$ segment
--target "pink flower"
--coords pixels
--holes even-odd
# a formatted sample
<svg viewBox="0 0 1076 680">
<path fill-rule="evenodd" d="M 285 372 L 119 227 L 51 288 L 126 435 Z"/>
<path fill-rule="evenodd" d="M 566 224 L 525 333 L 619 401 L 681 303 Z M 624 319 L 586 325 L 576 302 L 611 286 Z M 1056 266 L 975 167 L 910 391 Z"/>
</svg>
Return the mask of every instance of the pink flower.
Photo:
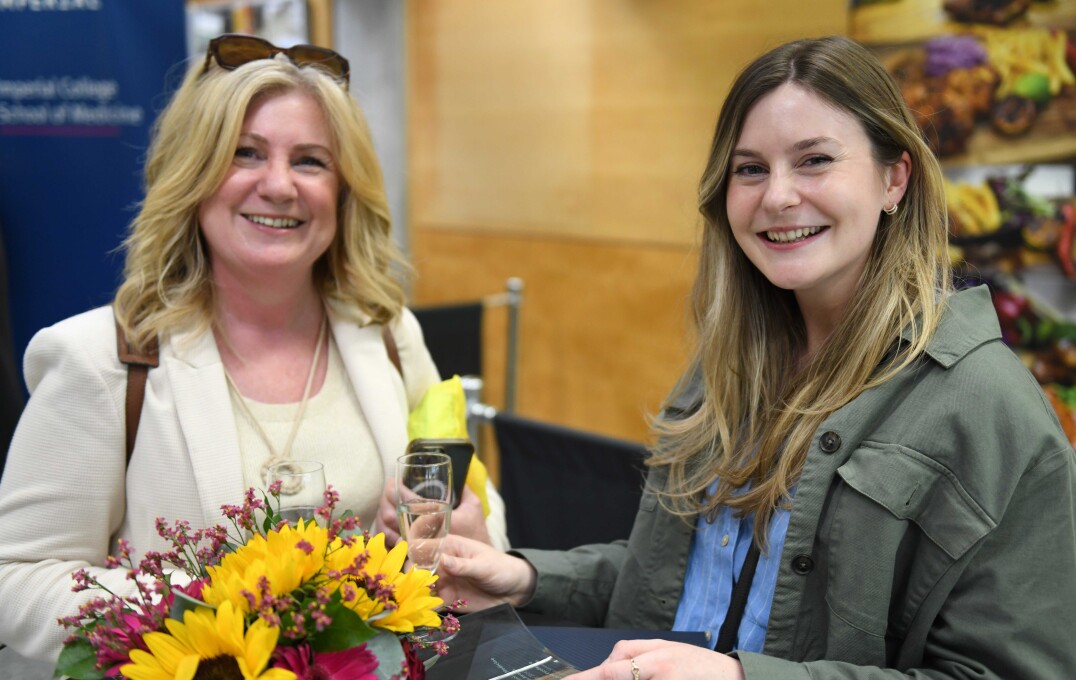
<svg viewBox="0 0 1076 680">
<path fill-rule="evenodd" d="M 118 677 L 120 673 L 120 666 L 129 662 L 130 651 L 134 649 L 149 650 L 143 638 L 144 634 L 158 629 L 159 623 L 149 616 L 124 611 L 100 625 L 88 635 L 91 643 L 95 643 L 98 667 L 103 669 L 106 677 Z"/>
<path fill-rule="evenodd" d="M 207 579 L 196 579 L 184 586 L 174 586 L 174 589 L 196 600 L 202 601 L 202 592 L 206 584 Z"/>
<path fill-rule="evenodd" d="M 336 652 L 313 653 L 307 644 L 294 647 L 279 647 L 274 654 L 274 667 L 292 671 L 296 674 L 298 680 L 376 680 L 377 676 L 375 672 L 379 663 L 377 657 L 363 644 L 358 647 Z"/>
</svg>

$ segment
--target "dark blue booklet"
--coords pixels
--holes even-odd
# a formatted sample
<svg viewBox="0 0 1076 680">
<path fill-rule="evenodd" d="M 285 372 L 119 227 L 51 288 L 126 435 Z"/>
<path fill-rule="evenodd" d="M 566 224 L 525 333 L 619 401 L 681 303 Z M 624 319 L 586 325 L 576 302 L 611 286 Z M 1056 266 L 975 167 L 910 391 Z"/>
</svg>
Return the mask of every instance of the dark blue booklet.
<svg viewBox="0 0 1076 680">
<path fill-rule="evenodd" d="M 550 626 L 526 626 L 511 606 L 502 605 L 462 616 L 460 632 L 447 642 L 450 652 L 445 656 L 436 658 L 427 670 L 427 680 L 554 680 L 598 665 L 607 658 L 617 641 L 627 639 L 665 639 L 707 646 L 703 633 L 627 630 Z"/>
<path fill-rule="evenodd" d="M 691 644 L 703 647 L 710 646 L 703 632 L 674 632 L 668 631 L 544 626 L 532 626 L 528 629 L 541 642 L 560 657 L 580 670 L 588 669 L 599 665 L 610 655 L 615 644 L 621 640 L 644 639 L 661 639 Z"/>
</svg>

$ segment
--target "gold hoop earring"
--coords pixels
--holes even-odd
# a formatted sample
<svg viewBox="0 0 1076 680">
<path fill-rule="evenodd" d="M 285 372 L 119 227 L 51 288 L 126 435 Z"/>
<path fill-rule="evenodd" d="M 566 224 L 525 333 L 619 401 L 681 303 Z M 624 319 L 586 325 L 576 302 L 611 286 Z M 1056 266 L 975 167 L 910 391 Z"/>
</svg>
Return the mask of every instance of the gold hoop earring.
<svg viewBox="0 0 1076 680">
<path fill-rule="evenodd" d="M 900 204 L 895 202 L 891 207 L 887 208 L 883 208 L 883 212 L 888 215 L 891 216 L 897 213 Z"/>
</svg>

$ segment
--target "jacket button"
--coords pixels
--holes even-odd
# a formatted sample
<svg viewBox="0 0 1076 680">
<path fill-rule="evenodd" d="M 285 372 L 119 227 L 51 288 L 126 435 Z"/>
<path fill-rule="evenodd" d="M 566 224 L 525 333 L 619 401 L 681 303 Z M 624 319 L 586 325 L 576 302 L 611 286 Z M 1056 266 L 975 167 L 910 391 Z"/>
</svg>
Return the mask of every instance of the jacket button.
<svg viewBox="0 0 1076 680">
<path fill-rule="evenodd" d="M 800 575 L 804 575 L 808 574 L 813 570 L 814 566 L 813 559 L 808 555 L 802 554 L 794 557 L 792 561 L 792 567 L 794 572 Z"/>
<path fill-rule="evenodd" d="M 840 447 L 842 443 L 840 436 L 836 433 L 832 431 L 827 431 L 820 437 L 820 447 L 822 451 L 828 454 L 831 454 L 837 451 Z"/>
</svg>

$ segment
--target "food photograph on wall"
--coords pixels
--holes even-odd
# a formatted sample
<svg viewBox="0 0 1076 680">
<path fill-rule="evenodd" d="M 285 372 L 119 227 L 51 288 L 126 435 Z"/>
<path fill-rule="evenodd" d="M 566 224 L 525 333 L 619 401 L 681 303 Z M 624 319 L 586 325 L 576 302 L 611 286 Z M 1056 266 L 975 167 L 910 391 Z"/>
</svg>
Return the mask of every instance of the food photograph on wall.
<svg viewBox="0 0 1076 680">
<path fill-rule="evenodd" d="M 897 81 L 912 112 L 944 168 L 950 227 L 950 253 L 958 286 L 989 284 L 1005 342 L 1015 351 L 1043 387 L 1071 441 L 1076 442 L 1076 184 L 1076 0 L 852 0 L 850 35 L 876 52 Z"/>
</svg>

